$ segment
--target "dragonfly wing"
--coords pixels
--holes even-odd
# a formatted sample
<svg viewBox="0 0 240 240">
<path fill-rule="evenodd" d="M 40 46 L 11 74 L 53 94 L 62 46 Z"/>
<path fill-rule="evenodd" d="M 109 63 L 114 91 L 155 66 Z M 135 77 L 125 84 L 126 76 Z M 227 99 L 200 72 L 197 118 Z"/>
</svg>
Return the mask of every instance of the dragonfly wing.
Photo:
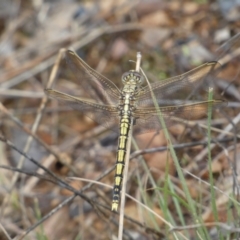
<svg viewBox="0 0 240 240">
<path fill-rule="evenodd" d="M 114 83 L 100 74 L 98 73 L 84 62 L 77 54 L 72 51 L 68 50 L 67 52 L 66 50 L 66 61 L 71 70 L 73 71 L 74 75 L 80 83 L 81 86 L 87 94 L 88 94 L 94 99 L 98 101 L 100 101 L 104 104 L 116 104 L 118 101 L 120 93 L 120 91 Z"/>
<path fill-rule="evenodd" d="M 115 131 L 114 125 L 115 127 L 117 122 L 119 122 L 119 116 L 117 107 L 108 105 L 103 105 L 89 100 L 89 101 L 76 97 L 51 89 L 45 89 L 45 93 L 50 97 L 54 99 L 56 99 L 60 101 L 67 106 L 68 106 L 83 113 L 97 123 L 104 126 L 104 127 L 109 128 Z"/>
<path fill-rule="evenodd" d="M 140 107 L 143 106 L 153 107 L 154 106 L 152 98 L 151 91 L 152 91 L 160 106 L 164 106 L 169 104 L 169 100 L 178 99 L 188 99 L 194 94 L 194 90 L 201 84 L 203 79 L 208 75 L 212 73 L 221 66 L 218 62 L 209 62 L 198 67 L 188 72 L 178 76 L 171 78 L 167 79 L 163 81 L 151 84 L 151 90 L 148 85 L 142 89 L 139 95 L 138 104 Z"/>
<path fill-rule="evenodd" d="M 159 111 L 160 110 L 164 120 L 166 127 L 168 127 L 180 122 L 191 120 L 195 120 L 201 118 L 206 117 L 207 112 L 209 107 L 215 108 L 224 105 L 225 102 L 222 100 L 214 100 L 210 101 L 206 101 L 195 103 L 185 105 L 169 106 L 163 107 L 159 107 L 159 110 L 155 108 L 142 108 L 136 109 L 134 114 L 135 122 L 136 133 L 143 133 L 149 131 L 158 131 L 163 129 L 160 119 L 160 115 Z"/>
</svg>

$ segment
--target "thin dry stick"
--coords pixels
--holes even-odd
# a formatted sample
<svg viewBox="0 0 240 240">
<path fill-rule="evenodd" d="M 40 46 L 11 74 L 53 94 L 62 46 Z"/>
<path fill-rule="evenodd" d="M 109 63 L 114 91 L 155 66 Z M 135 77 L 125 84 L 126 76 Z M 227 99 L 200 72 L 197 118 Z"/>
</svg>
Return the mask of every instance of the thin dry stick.
<svg viewBox="0 0 240 240">
<path fill-rule="evenodd" d="M 11 240 L 11 238 L 8 233 L 5 229 L 1 222 L 0 223 L 0 229 L 3 233 L 5 237 L 9 240 Z"/>
<path fill-rule="evenodd" d="M 131 144 L 132 132 L 133 122 L 133 118 L 131 118 L 130 128 L 128 136 L 127 149 L 127 150 L 125 158 L 125 163 L 123 180 L 122 184 L 121 199 L 119 223 L 118 240 L 122 240 L 123 234 L 123 223 L 124 217 L 125 199 L 126 192 L 127 178 L 129 165 L 130 155 Z M 139 51 L 137 54 L 136 71 L 139 72 L 140 68 L 141 58 L 141 54 Z"/>
<path fill-rule="evenodd" d="M 199 224 L 195 224 L 182 227 L 181 226 L 177 226 L 170 229 L 169 231 L 180 231 L 188 229 L 195 229 L 203 226 L 210 227 L 215 227 L 217 226 L 229 232 L 234 232 L 234 233 L 236 232 L 240 233 L 240 228 L 234 228 L 234 227 L 221 222 L 208 222 L 210 223 Z"/>
<path fill-rule="evenodd" d="M 55 58 L 56 60 L 56 55 L 53 56 L 35 66 L 30 69 L 27 70 L 22 73 L 18 74 L 18 75 L 13 77 L 9 79 L 5 79 L 5 81 L 4 82 L 0 84 L 1 89 L 7 89 L 13 87 L 18 84 L 32 77 L 45 70 L 54 64 Z"/>
<path fill-rule="evenodd" d="M 240 55 L 240 48 L 237 48 L 233 53 L 225 55 L 225 56 L 218 60 L 218 61 L 222 66 L 229 62 L 234 58 Z M 204 148 L 200 153 L 194 160 L 195 161 L 199 161 L 199 160 L 204 158 L 204 156 L 206 156 L 208 151 L 207 148 Z M 230 132 L 233 127 L 232 124 L 228 124 L 226 128 L 222 131 L 226 132 Z M 237 115 L 232 122 L 235 124 L 237 124 L 238 123 L 240 118 L 239 119 L 240 115 Z M 237 34 L 236 36 L 229 40 L 230 44 L 232 39 L 234 41 L 239 38 L 240 34 Z M 223 138 L 226 134 L 222 133 L 216 138 L 219 139 Z M 217 145 L 215 144 L 210 144 L 211 150 Z M 221 46 L 225 47 L 223 46 L 228 43 L 227 41 L 224 45 Z"/>
<path fill-rule="evenodd" d="M 202 128 L 208 129 L 207 128 L 209 127 L 206 124 L 202 123 L 200 122 L 202 121 L 194 121 L 181 119 L 177 117 L 172 117 L 172 119 L 176 122 L 180 123 L 185 124 L 185 125 L 190 127 L 198 125 L 199 126 Z M 236 135 L 236 133 L 233 133 L 229 131 L 223 130 L 213 127 L 211 127 L 211 131 L 220 133 L 224 133 L 226 135 L 231 136 L 235 136 L 240 137 L 240 135 Z"/>
<path fill-rule="evenodd" d="M 169 149 L 167 146 L 164 146 L 160 147 L 150 148 L 142 150 L 137 150 L 132 153 L 130 159 L 136 158 L 141 155 L 152 153 L 165 151 Z M 191 148 L 196 146 L 207 145 L 207 141 L 198 141 L 196 142 L 184 143 L 172 145 L 175 150 L 180 149 Z M 228 138 L 217 140 L 219 139 L 211 139 L 211 143 L 217 143 L 217 144 L 221 142 L 225 143 L 228 142 L 234 141 L 234 140 L 233 136 L 232 138 Z"/>
<path fill-rule="evenodd" d="M 5 137 L 0 136 L 0 141 L 4 142 L 10 147 L 16 151 L 27 159 L 32 162 L 40 168 L 44 170 L 48 175 L 57 181 L 59 185 L 69 190 L 75 194 L 76 195 L 78 195 L 85 200 L 94 207 L 91 199 L 84 195 L 82 193 L 71 186 L 66 182 L 60 178 L 48 169 L 43 166 L 34 159 L 30 157 L 25 153 L 24 153 L 20 150 L 11 142 L 4 138 Z M 46 219 L 44 216 L 39 222 L 33 225 L 27 230 L 19 237 L 14 238 L 16 239 L 21 239 L 25 236 L 38 225 L 45 221 Z"/>
<path fill-rule="evenodd" d="M 35 121 L 31 130 L 32 133 L 35 134 L 41 120 L 42 114 L 43 111 L 46 105 L 48 99 L 46 95 L 42 100 L 39 108 L 38 111 Z M 48 86 L 52 86 L 51 85 L 54 80 L 56 76 L 56 66 L 59 66 L 62 54 L 62 51 L 60 51 L 54 68 L 53 69 L 48 82 Z M 6 207 L 6 206 L 9 201 L 10 197 L 10 195 L 6 195 L 3 201 L 3 203 L 1 207 L 0 218 L 1 219 L 4 215 L 4 210 L 8 209 Z M 32 136 L 29 136 L 27 140 L 23 151 L 24 153 L 28 152 L 29 149 L 31 145 L 33 138 Z M 19 173 L 15 173 L 12 179 L 10 186 L 10 191 L 11 193 L 19 176 Z M 17 167 L 20 168 L 22 167 L 24 162 L 25 158 L 24 156 L 21 156 Z"/>
<path fill-rule="evenodd" d="M 127 197 L 134 201 L 138 204 L 140 205 L 154 215 L 164 223 L 171 229 L 174 229 L 174 227 L 171 223 L 167 221 L 160 215 L 159 215 L 151 209 L 139 201 L 135 199 L 135 198 L 128 194 L 126 194 Z M 70 179 L 79 180 L 79 181 L 88 182 L 92 182 L 94 184 L 100 185 L 105 187 L 108 188 L 113 188 L 113 187 L 103 183 L 101 183 L 98 181 L 86 179 L 82 178 L 70 177 Z M 136 221 L 132 221 L 134 220 L 127 216 L 125 216 L 125 218 L 132 222 L 135 222 L 136 224 Z M 183 234 L 179 232 L 179 233 L 183 239 L 187 239 Z M 141 227 L 143 226 L 141 225 L 140 225 Z M 145 225 L 144 228 L 146 227 Z"/>
<path fill-rule="evenodd" d="M 105 34 L 112 34 L 116 32 L 119 32 L 131 30 L 140 30 L 146 28 L 146 26 L 136 23 L 131 23 L 127 24 L 121 24 L 114 26 L 114 28 L 111 26 L 105 26 L 101 28 L 95 28 L 90 31 L 87 29 L 80 30 L 75 34 L 62 40 L 58 43 L 59 42 L 55 43 L 62 46 L 65 45 L 61 42 L 67 42 L 76 40 L 74 44 L 72 44 L 72 47 L 77 50 L 78 49 L 83 47 Z M 18 84 L 47 69 L 53 65 L 55 61 L 56 57 L 56 53 L 54 56 L 48 58 L 46 57 L 51 55 L 56 52 L 55 50 L 50 54 L 46 54 L 48 55 L 43 58 L 47 58 L 47 60 L 44 59 L 40 60 L 42 61 L 38 60 L 39 62 L 40 63 L 35 66 L 30 68 L 9 79 L 3 77 L 4 81 L 4 82 L 0 84 L 2 90 L 3 89 L 7 89 L 12 87 Z M 78 40 L 81 39 L 80 41 Z"/>
<path fill-rule="evenodd" d="M 234 58 L 240 55 L 240 48 L 239 48 L 237 49 L 233 52 L 233 53 L 225 55 L 224 57 L 218 60 L 218 63 L 219 61 L 221 65 L 224 65 Z"/>
<path fill-rule="evenodd" d="M 226 126 L 221 134 L 218 135 L 216 139 L 220 139 L 219 140 L 223 138 L 226 134 L 224 133 L 229 132 L 233 129 L 233 125 L 231 123 Z M 205 157 L 208 151 L 207 148 L 205 148 L 195 157 L 194 161 L 199 161 Z M 240 120 L 240 114 L 239 114 L 231 121 L 236 125 Z M 212 149 L 217 145 L 213 143 L 213 144 L 210 145 L 211 150 Z"/>
<path fill-rule="evenodd" d="M 42 98 L 44 95 L 44 93 L 40 92 L 27 91 L 14 89 L 0 89 L 0 95 L 1 97 L 12 98 L 12 97 L 19 98 Z"/>
<path fill-rule="evenodd" d="M 37 135 L 27 128 L 24 125 L 20 120 L 15 117 L 9 112 L 7 108 L 5 108 L 3 104 L 0 101 L 0 112 L 4 113 L 7 117 L 8 117 L 25 132 L 33 138 L 39 143 L 48 151 L 59 161 L 64 165 L 68 167 L 73 172 L 76 174 L 77 174 L 75 169 L 70 165 L 65 162 L 62 158 L 59 153 L 52 148 L 42 140 Z"/>
</svg>

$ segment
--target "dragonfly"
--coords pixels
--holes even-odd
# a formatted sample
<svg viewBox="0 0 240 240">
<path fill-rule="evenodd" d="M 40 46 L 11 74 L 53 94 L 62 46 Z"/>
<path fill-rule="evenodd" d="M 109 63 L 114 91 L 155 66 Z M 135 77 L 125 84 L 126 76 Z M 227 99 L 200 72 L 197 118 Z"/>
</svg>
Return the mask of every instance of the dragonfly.
<svg viewBox="0 0 240 240">
<path fill-rule="evenodd" d="M 68 106 L 83 113 L 97 123 L 102 125 L 107 128 L 111 128 L 119 133 L 116 159 L 115 176 L 112 199 L 112 211 L 117 211 L 120 200 L 120 194 L 123 176 L 129 131 L 132 123 L 134 132 L 139 133 L 147 131 L 157 131 L 163 128 L 159 120 L 159 113 L 160 111 L 167 127 L 175 123 L 177 119 L 191 119 L 207 111 L 209 105 L 214 106 L 221 104 L 224 100 L 214 100 L 198 101 L 187 103 L 180 101 L 172 105 L 173 100 L 179 97 L 187 97 L 186 92 L 190 93 L 210 74 L 220 67 L 219 62 L 209 62 L 181 75 L 170 78 L 165 80 L 144 85 L 144 76 L 137 70 L 132 70 L 125 72 L 122 76 L 122 82 L 123 86 L 121 90 L 111 81 L 96 71 L 88 65 L 73 51 L 67 50 L 65 54 L 67 65 L 72 71 L 79 82 L 82 88 L 88 97 L 82 97 L 74 96 L 52 89 L 45 89 L 45 93 L 51 98 L 59 100 Z M 120 125 L 118 129 L 111 127 L 117 124 Z M 156 101 L 158 106 L 156 108 Z"/>
</svg>

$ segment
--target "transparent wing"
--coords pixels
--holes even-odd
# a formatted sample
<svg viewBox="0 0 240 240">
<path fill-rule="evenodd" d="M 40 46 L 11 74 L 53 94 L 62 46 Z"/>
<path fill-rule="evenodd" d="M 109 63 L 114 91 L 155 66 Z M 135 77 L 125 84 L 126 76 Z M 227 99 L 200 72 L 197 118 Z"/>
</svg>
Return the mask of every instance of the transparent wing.
<svg viewBox="0 0 240 240">
<path fill-rule="evenodd" d="M 81 86 L 85 91 L 88 94 L 94 99 L 99 102 L 100 101 L 101 103 L 110 105 L 111 104 L 116 104 L 118 101 L 120 93 L 120 91 L 114 83 L 100 74 L 98 73 L 85 63 L 82 59 L 77 56 L 77 54 L 72 51 L 68 50 L 67 52 L 66 50 L 66 61 L 68 65 L 73 72 L 75 77 L 79 82 Z"/>
<path fill-rule="evenodd" d="M 195 103 L 184 105 L 171 106 L 163 107 L 159 107 L 165 123 L 167 127 L 171 126 L 182 120 L 195 120 L 206 116 L 208 107 L 217 108 L 227 103 L 223 100 L 213 100 L 211 101 L 206 101 Z M 155 108 L 140 108 L 135 110 L 134 116 L 135 120 L 134 133 L 139 134 L 148 131 L 160 131 L 163 127 L 160 122 L 160 116 L 159 111 Z"/>
<path fill-rule="evenodd" d="M 119 122 L 119 116 L 117 107 L 99 104 L 90 100 L 87 100 L 75 97 L 55 90 L 49 89 L 45 89 L 45 93 L 50 97 L 54 99 L 56 99 L 64 103 L 65 105 L 70 107 L 83 113 L 94 121 L 101 125 L 102 125 L 107 128 L 110 128 L 115 131 L 114 125 L 115 127 L 117 122 L 118 124 Z"/>
<path fill-rule="evenodd" d="M 160 106 L 164 106 L 169 105 L 170 100 L 177 99 L 189 99 L 193 95 L 195 90 L 202 84 L 202 80 L 206 78 L 206 76 L 212 73 L 221 66 L 218 62 L 209 62 L 198 67 L 188 72 L 178 76 L 167 79 L 163 81 L 151 84 L 151 90 L 150 90 L 149 86 L 144 87 L 139 94 L 138 103 L 139 107 L 152 107 L 154 106 L 151 94 L 152 91 Z"/>
</svg>

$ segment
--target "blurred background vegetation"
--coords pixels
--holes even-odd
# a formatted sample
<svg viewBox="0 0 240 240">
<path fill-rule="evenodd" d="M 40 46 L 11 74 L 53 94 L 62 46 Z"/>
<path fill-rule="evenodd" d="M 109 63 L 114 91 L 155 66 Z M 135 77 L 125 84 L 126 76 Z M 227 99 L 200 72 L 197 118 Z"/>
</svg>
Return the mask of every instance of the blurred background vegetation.
<svg viewBox="0 0 240 240">
<path fill-rule="evenodd" d="M 228 106 L 215 113 L 212 126 L 221 130 L 225 129 L 225 133 L 213 132 L 212 138 L 221 141 L 213 147 L 211 152 L 212 158 L 211 171 L 213 178 L 215 209 L 214 213 L 211 198 L 211 186 L 202 183 L 199 179 L 209 182 L 209 172 L 206 136 L 206 130 L 199 126 L 200 122 L 190 126 L 178 125 L 170 129 L 173 144 L 204 142 L 189 148 L 180 148 L 178 155 L 186 175 L 186 185 L 197 208 L 202 224 L 207 226 L 205 235 L 198 236 L 198 227 L 179 231 L 188 239 L 239 239 L 239 207 L 237 203 L 239 195 L 238 181 L 239 143 L 239 106 L 240 65 L 239 58 L 240 36 L 240 1 L 234 0 L 184 0 L 180 1 L 152 0 L 98 0 L 93 1 L 61 0 L 0 0 L 0 126 L 1 132 L 0 153 L 0 239 L 116 239 L 117 231 L 118 217 L 109 210 L 111 205 L 111 190 L 97 185 L 87 188 L 82 194 L 95 201 L 95 208 L 79 197 L 73 198 L 73 192 L 66 189 L 61 182 L 41 169 L 32 161 L 23 157 L 23 151 L 52 173 L 56 174 L 62 181 L 80 191 L 88 183 L 66 178 L 74 176 L 95 181 L 100 175 L 114 166 L 117 141 L 117 135 L 98 126 L 79 112 L 72 111 L 51 100 L 47 105 L 44 93 L 54 64 L 61 48 L 72 49 L 89 65 L 121 87 L 121 77 L 123 73 L 133 68 L 137 51 L 142 53 L 142 68 L 151 81 L 160 81 L 183 73 L 206 62 L 219 60 L 223 68 L 213 80 L 214 85 L 214 97 L 228 100 Z M 187 226 L 195 223 L 186 203 L 186 198 L 169 153 L 166 149 L 149 154 L 142 155 L 149 169 L 147 173 L 133 149 L 128 189 L 129 194 L 148 205 L 157 216 L 161 216 L 175 226 Z M 137 203 L 127 199 L 126 214 L 131 218 L 125 222 L 125 239 L 184 239 L 169 232 L 170 226 L 139 207 Z M 54 87 L 69 94 L 82 95 L 81 84 L 74 78 L 74 74 L 68 68 L 63 57 L 59 64 Z M 138 137 L 138 145 L 141 150 L 148 148 L 165 147 L 167 143 L 162 132 L 157 136 L 147 133 Z M 159 192 L 164 190 L 165 210 L 158 206 Z M 114 172 L 104 176 L 102 181 L 112 186 Z M 17 153 L 10 144 L 4 143 L 4 137 L 12 142 L 22 153 Z M 170 209 L 171 217 L 166 217 L 166 209 Z M 167 180 L 165 172 L 170 175 L 171 185 Z M 153 178 L 156 186 L 150 181 L 149 172 Z M 195 177 L 189 176 L 190 171 Z"/>
</svg>

